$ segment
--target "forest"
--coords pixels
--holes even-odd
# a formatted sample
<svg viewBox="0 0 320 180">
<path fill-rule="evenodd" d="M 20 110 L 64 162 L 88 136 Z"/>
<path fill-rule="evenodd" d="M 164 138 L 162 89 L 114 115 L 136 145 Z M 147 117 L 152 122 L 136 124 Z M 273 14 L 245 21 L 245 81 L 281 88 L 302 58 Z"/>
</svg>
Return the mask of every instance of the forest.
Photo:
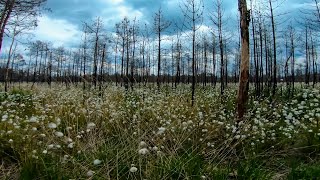
<svg viewBox="0 0 320 180">
<path fill-rule="evenodd" d="M 134 8 L 144 4 L 145 8 L 132 9 L 136 16 L 119 14 L 109 19 L 102 15 L 83 19 L 76 18 L 78 31 L 69 44 L 39 38 L 39 29 L 43 26 L 42 20 L 59 11 L 52 0 L 0 0 L 0 179 L 200 179 L 318 179 L 320 175 L 320 85 L 319 33 L 320 21 L 320 2 L 313 0 L 292 1 L 286 0 L 240 0 L 232 6 L 230 0 L 174 0 L 159 2 L 112 0 L 103 2 L 107 9 L 131 3 Z M 80 4 L 86 4 L 83 0 L 66 2 L 72 12 L 81 12 Z M 44 37 L 62 39 L 67 36 L 61 33 L 53 34 L 48 27 Z M 73 26 L 56 28 L 65 29 L 65 33 L 71 32 Z"/>
</svg>

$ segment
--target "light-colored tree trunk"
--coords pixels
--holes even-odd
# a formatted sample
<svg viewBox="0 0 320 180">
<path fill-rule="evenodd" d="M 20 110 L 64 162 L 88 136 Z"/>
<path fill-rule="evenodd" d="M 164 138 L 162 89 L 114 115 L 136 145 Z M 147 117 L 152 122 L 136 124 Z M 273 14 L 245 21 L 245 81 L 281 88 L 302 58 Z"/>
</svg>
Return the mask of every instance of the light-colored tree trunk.
<svg viewBox="0 0 320 180">
<path fill-rule="evenodd" d="M 247 5 L 246 0 L 239 0 L 238 2 L 240 14 L 240 18 L 241 40 L 241 56 L 240 75 L 240 79 L 238 93 L 237 102 L 237 106 L 238 120 L 242 120 L 244 116 L 246 109 L 246 104 L 248 100 L 249 80 L 249 32 L 250 14 L 247 9 Z"/>
</svg>

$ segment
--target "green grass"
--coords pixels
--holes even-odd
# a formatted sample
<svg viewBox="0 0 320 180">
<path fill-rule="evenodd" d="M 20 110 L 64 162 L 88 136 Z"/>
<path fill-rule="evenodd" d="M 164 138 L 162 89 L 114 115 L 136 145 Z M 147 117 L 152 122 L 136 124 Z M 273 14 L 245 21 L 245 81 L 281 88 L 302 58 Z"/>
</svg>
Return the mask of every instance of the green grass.
<svg viewBox="0 0 320 180">
<path fill-rule="evenodd" d="M 285 93 L 277 94 L 276 98 L 265 97 L 258 100 L 252 97 L 248 104 L 248 111 L 245 121 L 240 125 L 235 123 L 235 112 L 236 86 L 230 85 L 222 98 L 219 94 L 219 90 L 208 87 L 197 89 L 195 106 L 191 107 L 190 94 L 190 87 L 183 85 L 174 90 L 170 87 L 162 87 L 159 92 L 155 86 L 141 87 L 127 92 L 122 88 L 109 85 L 102 93 L 92 89 L 83 90 L 79 87 L 72 86 L 67 89 L 63 86 L 56 84 L 52 89 L 40 84 L 31 89 L 25 84 L 19 89 L 13 89 L 8 93 L 0 93 L 0 159 L 3 166 L 0 166 L 0 178 L 16 177 L 12 179 L 181 179 L 271 179 L 275 177 L 280 177 L 286 179 L 313 179 L 319 177 L 320 131 L 319 126 L 320 110 L 319 106 L 320 98 L 319 87 L 313 88 L 296 88 L 294 97 L 287 97 Z M 149 151 L 144 156 L 138 153 L 143 147 Z M 48 123 L 55 123 L 57 128 L 49 129 Z M 100 159 L 102 163 L 94 166 L 94 159 Z M 136 167 L 138 172 L 130 172 L 130 167 Z M 64 137 L 57 137 L 56 132 L 62 132 Z M 86 175 L 89 171 L 94 171 L 93 176 Z M 94 123 L 95 127 L 88 127 L 89 123 Z M 165 129 L 161 134 L 159 128 Z M 140 145 L 143 140 L 146 145 Z"/>
</svg>

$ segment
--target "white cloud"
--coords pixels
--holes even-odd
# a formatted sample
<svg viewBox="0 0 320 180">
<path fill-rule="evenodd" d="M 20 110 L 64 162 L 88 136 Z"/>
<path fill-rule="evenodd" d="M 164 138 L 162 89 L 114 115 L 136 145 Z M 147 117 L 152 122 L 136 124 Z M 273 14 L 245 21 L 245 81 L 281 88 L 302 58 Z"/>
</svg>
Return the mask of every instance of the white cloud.
<svg viewBox="0 0 320 180">
<path fill-rule="evenodd" d="M 119 4 L 123 2 L 123 0 L 107 0 L 113 4 Z"/>
<path fill-rule="evenodd" d="M 139 19 L 141 18 L 143 14 L 138 10 L 135 10 L 125 6 L 119 6 L 117 9 L 119 13 L 119 16 L 123 18 L 123 17 L 127 16 L 125 17 L 137 17 L 135 18 Z"/>
<path fill-rule="evenodd" d="M 200 25 L 200 27 L 198 24 L 197 29 L 202 33 L 210 33 L 212 30 L 212 28 L 208 26 L 204 25 Z"/>
<path fill-rule="evenodd" d="M 54 46 L 61 46 L 67 44 L 73 43 L 79 41 L 79 40 L 81 36 L 81 32 L 76 25 L 74 25 L 70 23 L 65 20 L 56 19 L 52 19 L 47 16 L 39 17 L 39 21 L 38 26 L 35 32 L 36 35 L 38 40 L 47 41 L 48 41 L 52 42 Z"/>
</svg>

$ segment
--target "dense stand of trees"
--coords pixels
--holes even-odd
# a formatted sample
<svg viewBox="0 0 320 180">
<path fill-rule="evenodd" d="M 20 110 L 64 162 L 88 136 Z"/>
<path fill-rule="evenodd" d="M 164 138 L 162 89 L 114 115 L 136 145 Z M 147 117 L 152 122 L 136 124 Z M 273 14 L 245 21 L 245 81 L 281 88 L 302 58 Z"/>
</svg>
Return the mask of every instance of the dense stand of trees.
<svg viewBox="0 0 320 180">
<path fill-rule="evenodd" d="M 175 87 L 182 83 L 191 84 L 192 105 L 195 101 L 195 90 L 198 84 L 215 87 L 219 81 L 221 95 L 231 82 L 239 82 L 238 103 L 239 117 L 243 116 L 245 109 L 244 105 L 247 99 L 249 82 L 253 83 L 256 97 L 269 96 L 275 96 L 285 86 L 289 95 L 293 95 L 295 82 L 303 82 L 307 85 L 315 85 L 320 79 L 319 67 L 317 30 L 320 24 L 319 4 L 317 0 L 309 1 L 315 4 L 306 11 L 301 11 L 302 16 L 300 20 L 281 20 L 291 15 L 284 16 L 279 13 L 276 5 L 277 1 L 267 0 L 261 0 L 257 3 L 250 2 L 248 11 L 246 1 L 239 0 L 239 11 L 240 16 L 238 24 L 233 30 L 226 30 L 222 0 L 212 0 L 214 8 L 204 7 L 202 0 L 184 0 L 180 5 L 180 9 L 183 19 L 168 19 L 160 7 L 154 15 L 154 22 L 150 25 L 141 23 L 135 17 L 125 17 L 115 25 L 114 32 L 107 32 L 104 28 L 103 19 L 98 18 L 90 22 L 83 23 L 83 35 L 78 48 L 56 47 L 52 46 L 50 42 L 36 41 L 29 43 L 26 54 L 18 51 L 15 37 L 29 27 L 35 26 L 40 7 L 46 0 L 29 1 L 25 0 L 0 0 L 1 22 L 1 45 L 4 36 L 9 36 L 11 40 L 11 45 L 8 52 L 1 53 L 5 61 L 1 66 L 2 75 L 0 80 L 5 82 L 6 91 L 9 82 L 46 82 L 49 86 L 53 82 L 65 83 L 66 85 L 82 83 L 84 90 L 90 86 L 103 90 L 104 82 L 113 82 L 118 86 L 123 86 L 128 90 L 133 88 L 137 85 L 142 86 L 154 82 L 159 89 L 163 83 Z M 5 27 L 12 29 L 13 34 L 6 34 Z M 208 18 L 212 25 L 206 25 L 203 20 Z M 30 20 L 26 21 L 26 15 Z"/>
</svg>

